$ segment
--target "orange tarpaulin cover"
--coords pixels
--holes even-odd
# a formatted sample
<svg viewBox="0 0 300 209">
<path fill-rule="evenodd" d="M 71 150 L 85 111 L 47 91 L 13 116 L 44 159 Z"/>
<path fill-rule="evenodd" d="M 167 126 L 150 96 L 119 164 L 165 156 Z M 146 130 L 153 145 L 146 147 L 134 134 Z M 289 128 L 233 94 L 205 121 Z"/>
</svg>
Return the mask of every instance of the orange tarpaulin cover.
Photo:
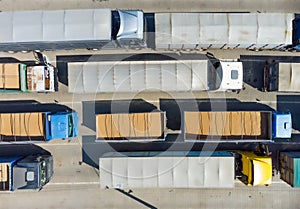
<svg viewBox="0 0 300 209">
<path fill-rule="evenodd" d="M 221 136 L 234 136 L 234 135 L 238 136 L 242 135 L 257 136 L 261 135 L 261 112 L 184 112 L 184 117 L 185 133 L 188 134 L 202 135 Z"/>
<path fill-rule="evenodd" d="M 20 88 L 19 73 L 19 64 L 0 64 L 0 88 L 3 89 L 18 89 Z"/>
<path fill-rule="evenodd" d="M 2 113 L 4 114 L 0 114 L 0 133 L 1 135 L 10 136 L 44 136 L 43 114 L 44 113 Z"/>
<path fill-rule="evenodd" d="M 96 116 L 97 130 L 97 138 L 125 138 L 130 137 L 134 138 L 151 137 L 159 137 L 163 134 L 163 130 L 162 126 L 164 122 L 163 121 L 163 113 L 159 112 L 152 112 L 150 113 L 139 113 L 117 114 L 100 114 Z"/>
</svg>

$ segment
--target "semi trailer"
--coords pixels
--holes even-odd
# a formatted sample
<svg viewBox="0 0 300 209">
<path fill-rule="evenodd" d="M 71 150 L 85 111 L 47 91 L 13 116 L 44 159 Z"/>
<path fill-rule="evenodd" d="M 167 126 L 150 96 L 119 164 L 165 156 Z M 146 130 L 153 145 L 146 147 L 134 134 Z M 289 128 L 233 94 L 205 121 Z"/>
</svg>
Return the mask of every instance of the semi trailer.
<svg viewBox="0 0 300 209">
<path fill-rule="evenodd" d="M 78 135 L 78 114 L 75 112 L 52 112 L 31 112 L 9 113 L 0 113 L 0 142 L 45 142 L 49 141 L 53 139 L 63 139 L 75 137 Z"/>
<path fill-rule="evenodd" d="M 83 48 L 98 49 L 104 47 L 122 47 L 128 44 L 135 46 L 143 45 L 143 12 L 136 10 L 121 10 L 113 11 L 109 9 L 85 9 L 83 10 L 57 10 L 49 11 L 45 10 L 41 11 L 13 11 L 1 12 L 0 17 L 0 51 L 7 51 L 57 50 Z"/>
<path fill-rule="evenodd" d="M 138 54 L 143 57 L 143 60 L 136 59 L 116 61 L 107 61 L 75 62 L 71 61 L 67 63 L 68 73 L 68 88 L 70 93 L 103 93 L 126 92 L 136 92 L 145 91 L 149 92 L 162 91 L 176 92 L 197 91 L 240 91 L 243 87 L 243 67 L 241 62 L 235 61 L 218 60 L 211 55 L 207 55 L 200 59 L 195 59 L 195 54 L 185 54 L 182 60 L 179 55 L 175 61 L 170 54 L 164 60 L 157 55 L 157 59 L 149 60 L 156 54 Z"/>
<path fill-rule="evenodd" d="M 11 157 L 0 157 L 0 191 L 14 191 L 19 189 L 22 190 L 32 189 L 39 190 L 51 180 L 53 173 L 53 157 L 50 155 L 31 155 L 23 157 L 21 156 Z"/>
<path fill-rule="evenodd" d="M 107 188 L 129 189 L 136 188 L 232 188 L 235 184 L 235 178 L 239 179 L 246 185 L 252 186 L 261 185 L 267 185 L 271 184 L 272 174 L 272 161 L 270 157 L 257 155 L 253 152 L 240 152 L 240 153 L 221 151 L 210 152 L 206 151 L 200 152 L 193 152 L 167 151 L 162 153 L 156 152 L 126 152 L 106 153 L 99 159 L 100 181 L 100 188 Z"/>
<path fill-rule="evenodd" d="M 263 90 L 267 92 L 268 91 L 289 92 L 300 92 L 300 82 L 298 78 L 297 78 L 300 71 L 300 63 L 298 62 L 290 62 L 274 61 L 274 62 L 267 64 L 266 65 L 264 69 L 264 85 Z"/>
<path fill-rule="evenodd" d="M 125 113 L 103 114 L 96 114 L 96 133 L 98 141 L 123 142 L 142 141 L 161 141 L 165 140 L 165 130 L 166 120 L 164 112 L 157 111 L 153 112 L 129 113 Z"/>
<path fill-rule="evenodd" d="M 181 118 L 181 130 L 185 141 L 190 142 L 265 142 L 271 142 L 278 138 L 291 138 L 292 127 L 291 114 L 289 113 L 283 113 L 268 111 L 209 111 L 211 112 L 203 111 L 183 111 Z"/>
<path fill-rule="evenodd" d="M 278 49 L 292 45 L 297 48 L 299 44 L 299 31 L 299 20 L 295 18 L 295 14 L 289 13 L 202 13 L 155 13 L 155 39 L 156 49 L 200 49 L 219 48 L 224 49 L 228 48 L 261 49 Z M 294 31 L 293 29 L 292 22 L 294 23 Z"/>
</svg>

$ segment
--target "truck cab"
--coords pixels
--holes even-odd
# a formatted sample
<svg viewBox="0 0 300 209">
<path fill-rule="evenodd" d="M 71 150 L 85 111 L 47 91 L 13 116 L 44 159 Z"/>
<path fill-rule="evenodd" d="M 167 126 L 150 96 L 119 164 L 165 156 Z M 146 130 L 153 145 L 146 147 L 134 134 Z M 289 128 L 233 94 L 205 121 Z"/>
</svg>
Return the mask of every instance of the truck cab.
<svg viewBox="0 0 300 209">
<path fill-rule="evenodd" d="M 240 165 L 237 172 L 239 172 L 240 176 L 238 177 L 245 185 L 250 186 L 265 185 L 267 186 L 271 184 L 272 180 L 272 158 L 263 153 L 254 152 L 246 151 L 239 151 L 238 154 L 238 158 L 235 160 L 239 161 L 239 165 Z"/>
<path fill-rule="evenodd" d="M 48 183 L 52 177 L 53 173 L 53 157 L 50 155 L 42 155 L 36 156 L 32 155 L 24 158 L 18 161 L 13 168 L 13 185 L 12 190 L 21 189 L 41 189 L 44 185 Z"/>
<path fill-rule="evenodd" d="M 62 112 L 58 113 L 48 114 L 47 121 L 48 119 L 49 129 L 50 133 L 48 133 L 50 137 L 49 136 L 50 139 L 59 138 L 65 139 L 68 138 L 77 137 L 78 133 L 78 114 L 75 112 Z"/>
<path fill-rule="evenodd" d="M 38 65 L 34 66 L 27 66 L 26 81 L 27 79 L 27 87 L 28 91 L 37 92 L 54 92 L 55 90 L 55 71 L 54 67 L 46 65 Z"/>
<path fill-rule="evenodd" d="M 144 16 L 143 11 L 139 10 L 117 10 L 117 13 L 113 12 L 112 16 L 113 20 L 113 30 L 115 34 L 112 34 L 112 37 L 118 41 L 118 43 L 121 47 L 125 46 L 134 47 L 146 47 L 146 45 L 144 39 Z"/>
<path fill-rule="evenodd" d="M 239 91 L 244 88 L 243 87 L 243 67 L 242 62 L 234 61 L 225 61 L 227 60 L 222 61 L 213 57 L 213 55 L 208 54 L 208 58 L 213 66 L 208 74 L 209 75 L 208 80 L 210 84 L 209 85 L 209 89 L 222 92 L 227 91 Z"/>
<path fill-rule="evenodd" d="M 285 113 L 273 112 L 272 117 L 273 117 L 272 122 L 272 137 L 273 139 L 278 138 L 291 138 L 292 130 L 292 120 L 291 113 Z"/>
<path fill-rule="evenodd" d="M 295 18 L 292 23 L 293 27 L 293 31 L 292 38 L 293 49 L 299 51 L 300 49 L 300 16 L 299 16 Z"/>
</svg>

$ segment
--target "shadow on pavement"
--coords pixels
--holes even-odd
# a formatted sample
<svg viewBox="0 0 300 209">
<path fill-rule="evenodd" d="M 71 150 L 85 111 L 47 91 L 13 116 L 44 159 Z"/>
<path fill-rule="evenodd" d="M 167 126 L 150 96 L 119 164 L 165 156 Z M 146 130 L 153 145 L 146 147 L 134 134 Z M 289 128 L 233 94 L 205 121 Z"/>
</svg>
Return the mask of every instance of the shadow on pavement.
<svg viewBox="0 0 300 209">
<path fill-rule="evenodd" d="M 204 142 L 199 143 L 179 142 L 175 139 L 174 141 L 168 140 L 169 137 L 175 137 L 172 135 L 168 135 L 166 141 L 160 141 L 143 143 L 133 142 L 124 142 L 126 143 L 116 142 L 111 143 L 103 142 L 95 142 L 96 136 L 94 135 L 87 136 L 82 136 L 82 161 L 87 164 L 98 169 L 99 169 L 99 158 L 104 154 L 108 152 L 130 152 L 134 151 L 138 152 L 151 151 L 161 152 L 168 151 L 199 151 L 232 150 L 255 150 L 258 143 L 243 143 L 239 144 L 235 143 L 202 143 Z"/>
<path fill-rule="evenodd" d="M 0 144 L 0 157 L 7 157 L 20 156 L 24 156 L 40 154 L 45 155 L 50 155 L 51 153 L 44 149 L 34 144 L 27 143 L 29 144 Z"/>
<path fill-rule="evenodd" d="M 83 111 L 82 109 L 83 115 L 83 125 L 84 125 L 92 130 L 96 131 L 96 114 L 101 114 L 122 113 L 134 113 L 147 112 L 151 112 L 157 109 L 157 107 L 152 104 L 149 103 L 142 99 L 134 99 L 132 100 L 110 100 L 88 101 L 83 101 L 82 103 Z"/>
<path fill-rule="evenodd" d="M 281 112 L 290 112 L 292 116 L 292 128 L 300 131 L 300 95 L 277 95 L 277 110 Z"/>
<path fill-rule="evenodd" d="M 123 191 L 125 190 L 118 189 L 114 189 L 117 191 L 129 197 L 138 202 L 151 209 L 156 209 L 156 207 L 152 205 L 137 197 L 131 194 L 132 191 L 131 190 L 128 192 Z"/>
<path fill-rule="evenodd" d="M 68 112 L 73 111 L 72 109 L 67 106 L 59 104 L 53 103 L 41 103 L 37 101 L 33 100 L 9 100 L 7 101 L 0 101 L 0 112 L 3 113 L 12 113 L 31 112 Z"/>
<path fill-rule="evenodd" d="M 266 56 L 258 55 L 260 56 L 254 55 L 241 55 L 240 57 L 240 61 L 242 61 L 243 65 L 244 72 L 243 73 L 244 79 L 243 77 L 244 82 L 253 87 L 259 90 L 262 90 L 264 85 L 264 67 L 265 67 L 267 63 L 276 62 L 300 62 L 300 57 L 296 56 Z"/>
</svg>

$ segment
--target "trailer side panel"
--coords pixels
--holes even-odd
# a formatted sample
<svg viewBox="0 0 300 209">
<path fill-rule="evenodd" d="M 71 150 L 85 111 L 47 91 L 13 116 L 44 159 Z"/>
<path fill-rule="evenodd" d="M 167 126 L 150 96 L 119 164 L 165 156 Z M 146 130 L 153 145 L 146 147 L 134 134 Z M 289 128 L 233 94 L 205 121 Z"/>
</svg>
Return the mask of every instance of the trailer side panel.
<svg viewBox="0 0 300 209">
<path fill-rule="evenodd" d="M 153 188 L 232 188 L 234 185 L 234 164 L 234 157 L 228 153 L 227 155 L 218 155 L 218 153 L 211 153 L 207 155 L 197 156 L 183 156 L 173 155 L 169 156 L 127 157 L 103 157 L 99 159 L 100 181 L 101 188 Z"/>
<path fill-rule="evenodd" d="M 116 92 L 128 92 L 151 91 L 202 91 L 209 90 L 208 70 L 212 70 L 207 60 L 161 60 L 159 61 L 130 61 L 108 62 L 78 62 L 68 63 L 68 74 L 69 92 L 74 93 L 93 93 Z M 172 85 L 166 85 L 172 81 Z"/>
<path fill-rule="evenodd" d="M 155 36 L 156 48 L 161 49 L 182 49 L 186 48 L 190 49 L 199 48 L 251 48 L 249 49 L 257 48 L 270 49 L 283 47 L 281 46 L 292 44 L 292 21 L 294 17 L 294 14 L 288 13 L 284 14 L 278 13 L 156 13 L 155 18 L 156 38 Z"/>
<path fill-rule="evenodd" d="M 25 11 L 1 12 L 0 17 L 0 50 L 7 51 L 38 50 L 84 48 L 100 47 L 111 40 L 111 10 L 107 9 L 88 9 L 84 10 L 68 10 L 46 11 Z"/>
</svg>

